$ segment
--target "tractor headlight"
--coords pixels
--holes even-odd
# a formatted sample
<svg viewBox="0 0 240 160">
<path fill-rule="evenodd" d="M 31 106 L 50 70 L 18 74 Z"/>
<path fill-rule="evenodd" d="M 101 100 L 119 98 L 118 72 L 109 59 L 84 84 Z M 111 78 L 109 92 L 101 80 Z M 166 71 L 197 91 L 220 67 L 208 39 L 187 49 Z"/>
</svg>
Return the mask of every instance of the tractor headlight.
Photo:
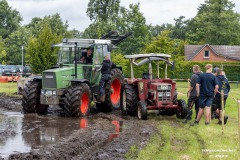
<svg viewBox="0 0 240 160">
<path fill-rule="evenodd" d="M 41 90 L 41 94 L 44 95 L 45 94 L 45 90 Z"/>
<path fill-rule="evenodd" d="M 57 92 L 56 91 L 52 91 L 53 96 L 54 95 L 57 95 Z"/>
</svg>

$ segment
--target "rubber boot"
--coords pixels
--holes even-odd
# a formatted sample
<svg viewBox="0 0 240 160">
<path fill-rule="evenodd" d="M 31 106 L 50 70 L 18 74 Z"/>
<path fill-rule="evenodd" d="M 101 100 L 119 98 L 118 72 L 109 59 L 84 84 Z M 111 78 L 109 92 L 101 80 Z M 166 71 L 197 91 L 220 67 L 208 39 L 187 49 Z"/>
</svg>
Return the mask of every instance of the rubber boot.
<svg viewBox="0 0 240 160">
<path fill-rule="evenodd" d="M 188 109 L 187 114 L 187 115 L 183 122 L 183 123 L 187 123 L 187 121 L 192 119 L 192 110 L 188 108 L 187 111 Z"/>
</svg>

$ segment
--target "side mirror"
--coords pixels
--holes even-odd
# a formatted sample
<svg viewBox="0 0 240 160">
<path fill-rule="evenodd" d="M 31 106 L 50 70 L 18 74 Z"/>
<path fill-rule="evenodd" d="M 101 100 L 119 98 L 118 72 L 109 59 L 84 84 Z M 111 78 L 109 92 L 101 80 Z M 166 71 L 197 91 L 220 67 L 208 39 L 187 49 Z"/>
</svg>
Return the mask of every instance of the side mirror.
<svg viewBox="0 0 240 160">
<path fill-rule="evenodd" d="M 173 70 L 175 70 L 175 61 L 173 61 L 172 64 L 173 64 L 171 68 Z"/>
</svg>

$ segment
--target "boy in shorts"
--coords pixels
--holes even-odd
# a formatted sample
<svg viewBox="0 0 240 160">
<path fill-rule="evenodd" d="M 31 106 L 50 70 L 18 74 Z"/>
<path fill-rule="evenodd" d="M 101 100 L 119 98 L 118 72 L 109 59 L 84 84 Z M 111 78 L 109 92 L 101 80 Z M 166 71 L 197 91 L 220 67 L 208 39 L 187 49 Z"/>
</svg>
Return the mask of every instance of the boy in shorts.
<svg viewBox="0 0 240 160">
<path fill-rule="evenodd" d="M 204 112 L 204 108 L 206 108 L 205 123 L 207 126 L 210 122 L 211 114 L 211 107 L 213 99 L 217 92 L 219 87 L 218 84 L 217 80 L 215 75 L 212 74 L 212 65 L 210 64 L 208 64 L 204 67 L 206 68 L 206 72 L 199 75 L 196 86 L 197 93 L 197 97 L 199 97 L 199 110 L 198 115 L 194 123 L 191 124 L 192 126 L 196 124 L 199 124 L 199 122 Z"/>
</svg>

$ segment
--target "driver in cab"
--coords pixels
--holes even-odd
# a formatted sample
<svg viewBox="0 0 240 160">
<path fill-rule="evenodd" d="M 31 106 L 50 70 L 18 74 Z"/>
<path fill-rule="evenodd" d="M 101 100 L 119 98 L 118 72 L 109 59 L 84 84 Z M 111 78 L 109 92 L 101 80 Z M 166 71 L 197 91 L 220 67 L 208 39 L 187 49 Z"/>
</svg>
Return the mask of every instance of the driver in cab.
<svg viewBox="0 0 240 160">
<path fill-rule="evenodd" d="M 83 53 L 82 58 L 81 56 L 81 61 L 84 63 L 89 64 L 93 62 L 93 49 L 92 48 L 88 48 L 86 53 Z"/>
</svg>

